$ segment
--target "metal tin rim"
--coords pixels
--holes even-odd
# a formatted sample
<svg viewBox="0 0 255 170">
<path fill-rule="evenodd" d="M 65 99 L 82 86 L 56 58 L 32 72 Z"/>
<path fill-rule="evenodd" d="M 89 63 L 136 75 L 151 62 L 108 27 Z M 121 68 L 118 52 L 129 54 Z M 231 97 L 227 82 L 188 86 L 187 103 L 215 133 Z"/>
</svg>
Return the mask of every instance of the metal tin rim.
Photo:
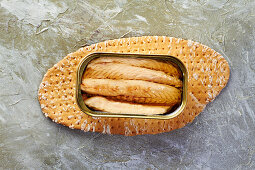
<svg viewBox="0 0 255 170">
<path fill-rule="evenodd" d="M 76 79 L 76 93 L 75 95 L 77 104 L 80 109 L 86 114 L 96 117 L 112 117 L 133 118 L 154 119 L 170 119 L 175 117 L 179 115 L 184 109 L 187 103 L 188 79 L 188 73 L 186 68 L 182 61 L 175 57 L 169 55 L 151 54 L 135 54 L 121 53 L 99 52 L 94 52 L 96 53 L 91 53 L 82 59 L 78 66 L 77 70 Z M 174 63 L 177 64 L 181 71 L 183 75 L 183 83 L 182 96 L 182 100 L 181 104 L 176 110 L 172 112 L 167 114 L 157 115 L 147 115 L 125 114 L 121 114 L 109 113 L 97 111 L 93 111 L 88 108 L 85 104 L 82 97 L 81 90 L 80 86 L 83 73 L 88 63 L 95 58 L 100 57 L 108 57 L 126 57 L 141 58 L 160 59 L 169 60 Z"/>
</svg>

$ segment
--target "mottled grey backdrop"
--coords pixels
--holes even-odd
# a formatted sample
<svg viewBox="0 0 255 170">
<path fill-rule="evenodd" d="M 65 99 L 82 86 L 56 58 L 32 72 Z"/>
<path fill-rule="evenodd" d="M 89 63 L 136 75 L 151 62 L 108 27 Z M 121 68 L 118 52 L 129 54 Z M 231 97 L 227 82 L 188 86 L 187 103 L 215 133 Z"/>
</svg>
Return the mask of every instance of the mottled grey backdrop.
<svg viewBox="0 0 255 170">
<path fill-rule="evenodd" d="M 134 1 L 122 0 L 108 1 L 104 0 L 98 1 L 92 0 L 88 1 L 26 0 L 0 0 L 0 169 L 28 169 L 33 168 L 40 169 L 78 169 L 85 168 L 146 169 L 255 169 L 255 27 L 255 0 L 152 0 Z M 194 122 L 181 129 L 168 133 L 130 137 L 115 135 L 106 135 L 95 133 L 86 133 L 76 130 L 72 130 L 52 122 L 43 116 L 37 100 L 37 92 L 39 84 L 47 70 L 65 56 L 83 46 L 110 39 L 144 35 L 163 35 L 195 40 L 211 47 L 223 55 L 229 62 L 231 69 L 231 75 L 228 85 L 216 99 L 196 118 Z"/>
</svg>

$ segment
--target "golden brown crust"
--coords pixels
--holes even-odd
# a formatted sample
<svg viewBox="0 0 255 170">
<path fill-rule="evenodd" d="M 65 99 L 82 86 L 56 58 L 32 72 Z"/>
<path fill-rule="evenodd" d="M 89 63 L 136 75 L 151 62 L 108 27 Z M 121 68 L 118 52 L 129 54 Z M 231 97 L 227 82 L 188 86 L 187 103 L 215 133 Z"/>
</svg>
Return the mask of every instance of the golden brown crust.
<svg viewBox="0 0 255 170">
<path fill-rule="evenodd" d="M 169 131 L 183 127 L 190 122 L 204 109 L 206 104 L 214 99 L 226 85 L 228 81 L 230 72 L 227 61 L 218 53 L 212 49 L 204 45 L 192 41 L 168 37 L 146 36 L 148 37 L 138 37 L 113 40 L 106 41 L 83 48 L 74 53 L 70 54 L 50 69 L 45 75 L 39 89 L 38 96 L 41 107 L 44 114 L 52 119 L 54 122 L 62 124 L 71 128 L 80 129 L 86 131 L 91 131 L 112 134 L 120 134 L 128 136 L 146 134 L 155 134 Z M 93 52 L 110 52 L 154 54 L 166 54 L 174 56 L 180 59 L 187 67 L 189 76 L 188 85 L 188 101 L 187 105 L 181 114 L 173 119 L 164 120 L 125 118 L 95 118 L 82 113 L 76 103 L 75 96 L 76 71 L 79 63 L 84 57 Z"/>
</svg>

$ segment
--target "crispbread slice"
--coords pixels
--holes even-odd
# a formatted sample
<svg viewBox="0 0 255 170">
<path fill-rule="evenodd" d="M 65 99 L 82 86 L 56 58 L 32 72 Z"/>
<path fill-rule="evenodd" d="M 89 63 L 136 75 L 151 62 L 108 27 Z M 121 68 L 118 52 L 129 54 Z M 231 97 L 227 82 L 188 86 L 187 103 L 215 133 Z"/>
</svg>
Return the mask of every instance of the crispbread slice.
<svg viewBox="0 0 255 170">
<path fill-rule="evenodd" d="M 80 129 L 86 131 L 91 131 L 112 134 L 120 134 L 128 136 L 146 134 L 155 134 L 169 131 L 183 127 L 190 122 L 205 108 L 206 104 L 215 99 L 215 98 L 226 85 L 228 81 L 230 72 L 229 66 L 226 60 L 218 53 L 212 49 L 206 46 L 196 42 L 170 37 L 147 36 L 143 37 L 138 37 L 110 40 L 82 48 L 75 52 L 68 55 L 62 60 L 52 67 L 45 75 L 38 91 L 38 98 L 43 112 L 47 117 L 51 118 L 54 122 L 62 124 L 71 128 Z M 92 117 L 82 112 L 77 105 L 75 97 L 76 77 L 76 73 L 79 62 L 87 55 L 93 52 L 108 52 L 131 53 L 154 54 L 163 54 L 175 56 L 181 60 L 185 65 L 188 71 L 188 99 L 186 107 L 181 114 L 174 118 L 167 120 L 144 119 L 128 118 L 120 118 Z"/>
</svg>

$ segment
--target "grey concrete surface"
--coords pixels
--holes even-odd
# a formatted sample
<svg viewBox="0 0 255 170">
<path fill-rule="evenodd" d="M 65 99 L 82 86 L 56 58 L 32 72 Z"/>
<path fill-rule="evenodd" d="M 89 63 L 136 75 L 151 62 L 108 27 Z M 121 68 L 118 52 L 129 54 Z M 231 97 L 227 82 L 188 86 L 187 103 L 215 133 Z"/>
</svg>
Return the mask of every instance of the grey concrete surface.
<svg viewBox="0 0 255 170">
<path fill-rule="evenodd" d="M 255 0 L 152 0 L 134 1 L 122 0 L 108 1 L 102 0 L 98 1 L 38 0 L 0 0 L 0 169 L 142 169 L 255 169 L 255 43 Z M 171 36 L 198 41 L 214 49 L 223 55 L 229 62 L 231 69 L 231 75 L 228 85 L 216 99 L 196 118 L 194 122 L 181 129 L 172 132 L 155 135 L 148 135 L 129 137 L 114 135 L 106 135 L 95 133 L 87 133 L 76 130 L 72 130 L 54 123 L 43 116 L 37 98 L 37 91 L 43 76 L 47 70 L 65 56 L 83 46 L 110 39 L 144 35 L 160 35 Z"/>
</svg>

